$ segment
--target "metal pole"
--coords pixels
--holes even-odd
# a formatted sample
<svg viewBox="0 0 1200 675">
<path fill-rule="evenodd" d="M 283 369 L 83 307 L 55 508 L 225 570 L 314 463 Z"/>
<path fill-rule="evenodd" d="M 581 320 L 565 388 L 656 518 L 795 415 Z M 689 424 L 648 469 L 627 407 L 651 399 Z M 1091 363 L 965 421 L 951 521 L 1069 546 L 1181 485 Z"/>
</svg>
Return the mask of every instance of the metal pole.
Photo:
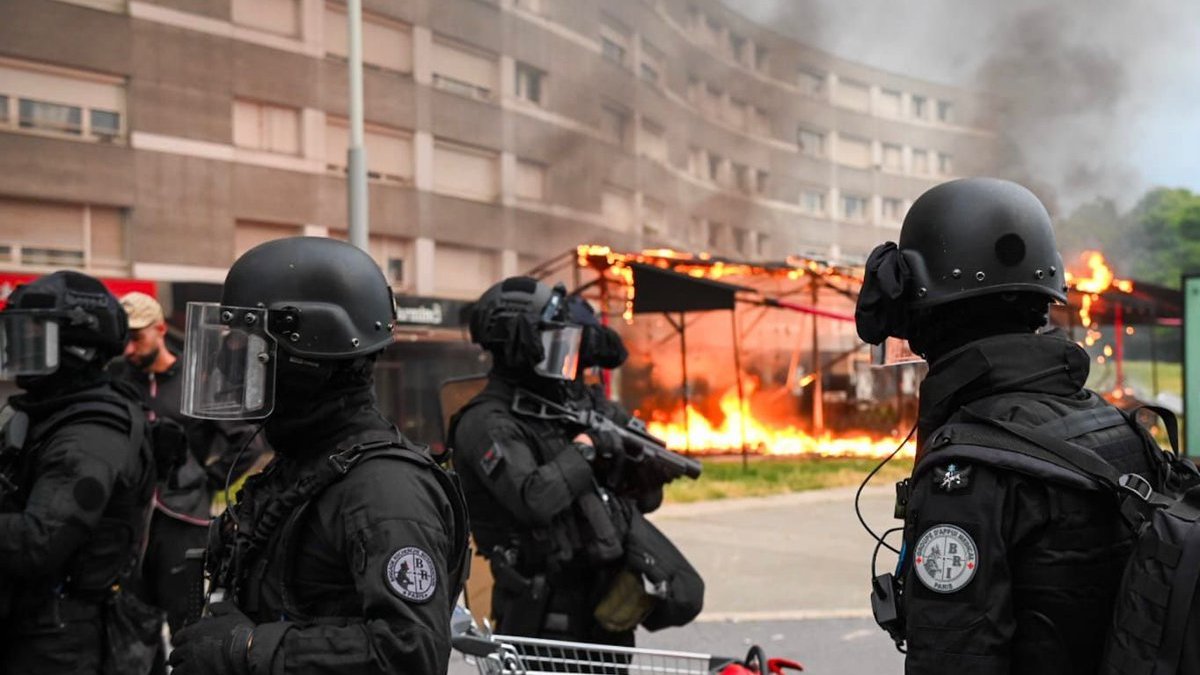
<svg viewBox="0 0 1200 675">
<path fill-rule="evenodd" d="M 812 373 L 815 378 L 813 382 L 812 435 L 817 436 L 824 432 L 823 407 L 823 376 L 820 351 L 818 316 L 814 313 L 811 317 L 812 323 L 812 333 L 811 337 L 812 351 Z M 811 303 L 813 307 L 817 307 L 819 300 L 819 283 L 815 275 L 811 275 Z"/>
<path fill-rule="evenodd" d="M 1148 327 L 1151 365 L 1152 394 L 1156 403 L 1158 398 L 1159 392 L 1158 363 L 1157 354 L 1157 341 L 1156 336 L 1158 323 L 1157 310 L 1155 309 Z"/>
<path fill-rule="evenodd" d="M 1124 334 L 1125 324 L 1123 314 L 1123 305 L 1118 301 L 1115 306 L 1114 317 L 1114 333 L 1115 349 L 1116 371 L 1116 389 L 1122 392 L 1122 397 L 1124 394 L 1125 385 L 1124 370 Z"/>
<path fill-rule="evenodd" d="M 685 447 L 687 452 L 691 453 L 690 434 L 690 400 L 687 363 L 686 328 L 686 317 L 684 312 L 681 312 L 679 328 L 680 338 L 683 387 L 682 392 L 683 396 L 685 429 L 686 443 Z"/>
<path fill-rule="evenodd" d="M 367 176 L 366 171 L 366 151 L 364 145 L 362 41 L 362 11 L 361 0 L 347 0 L 348 39 L 349 105 L 350 136 L 347 153 L 348 180 L 347 185 L 349 236 L 351 244 L 369 253 Z"/>
<path fill-rule="evenodd" d="M 734 360 L 739 407 L 739 427 L 741 446 L 741 452 L 743 469 L 748 468 L 748 451 L 746 439 L 745 420 L 747 412 L 744 396 L 742 369 L 740 362 L 740 346 L 736 304 L 731 310 L 731 317 Z"/>
</svg>

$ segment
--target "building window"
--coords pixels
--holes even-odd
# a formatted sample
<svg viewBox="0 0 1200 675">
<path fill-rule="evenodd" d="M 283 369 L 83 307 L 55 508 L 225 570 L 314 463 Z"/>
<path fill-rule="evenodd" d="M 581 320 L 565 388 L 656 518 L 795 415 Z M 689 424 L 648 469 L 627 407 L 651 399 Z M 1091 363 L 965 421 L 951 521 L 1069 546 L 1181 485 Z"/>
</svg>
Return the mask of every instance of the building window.
<svg viewBox="0 0 1200 675">
<path fill-rule="evenodd" d="M 835 89 L 835 104 L 850 109 L 865 112 L 870 109 L 870 90 L 867 85 L 851 80 L 846 79 L 839 81 Z"/>
<path fill-rule="evenodd" d="M 944 153 L 938 153 L 938 173 L 943 176 L 948 176 L 953 174 L 953 163 L 951 155 Z"/>
<path fill-rule="evenodd" d="M 902 146 L 885 142 L 882 146 L 882 165 L 884 169 L 895 171 L 901 171 L 903 168 L 903 155 Z"/>
<path fill-rule="evenodd" d="M 414 165 L 412 136 L 407 131 L 376 125 L 368 125 L 364 130 L 364 143 L 366 154 L 368 175 L 371 179 L 406 184 L 412 183 Z M 328 168 L 340 172 L 346 171 L 348 140 L 348 126 L 345 120 L 331 119 L 327 123 L 325 137 L 325 160 Z"/>
<path fill-rule="evenodd" d="M 629 50 L 629 44 L 628 31 L 613 21 L 605 19 L 600 26 L 600 33 L 602 54 L 604 58 L 622 67 L 626 66 L 626 56 Z"/>
<path fill-rule="evenodd" d="M 866 197 L 848 194 L 842 196 L 842 216 L 845 221 L 865 222 L 867 218 L 869 201 Z"/>
<path fill-rule="evenodd" d="M 865 169 L 872 167 L 872 149 L 871 142 L 867 140 L 844 135 L 838 138 L 837 149 L 837 163 L 854 168 Z"/>
<path fill-rule="evenodd" d="M 710 117 L 720 117 L 723 109 L 724 94 L 721 90 L 710 85 L 705 85 L 705 95 L 703 105 L 704 110 Z"/>
<path fill-rule="evenodd" d="M 602 199 L 601 210 L 606 226 L 619 231 L 626 232 L 631 231 L 634 221 L 634 216 L 632 194 L 627 190 L 613 186 L 606 186 L 602 193 Z"/>
<path fill-rule="evenodd" d="M 641 125 L 642 129 L 641 146 L 642 154 L 648 157 L 664 163 L 669 162 L 669 151 L 664 128 L 652 120 L 642 117 Z"/>
<path fill-rule="evenodd" d="M 702 101 L 704 86 L 700 80 L 693 76 L 689 76 L 686 95 L 689 102 L 698 107 L 702 105 Z"/>
<path fill-rule="evenodd" d="M 890 197 L 886 197 L 882 199 L 882 218 L 885 222 L 892 223 L 898 223 L 902 221 L 904 215 L 903 208 L 903 203 L 901 199 Z"/>
<path fill-rule="evenodd" d="M 704 179 L 708 179 L 708 167 L 706 151 L 697 147 L 693 146 L 689 148 L 688 159 L 688 170 L 691 175 L 697 178 Z"/>
<path fill-rule="evenodd" d="M 232 0 L 231 15 L 233 23 L 256 29 L 291 37 L 299 36 L 299 0 Z"/>
<path fill-rule="evenodd" d="M 600 131 L 605 138 L 620 145 L 624 145 L 626 137 L 627 127 L 628 113 L 621 109 L 609 106 L 602 106 L 600 118 Z"/>
<path fill-rule="evenodd" d="M 937 117 L 940 122 L 949 124 L 953 122 L 953 105 L 950 101 L 939 100 L 937 103 Z"/>
<path fill-rule="evenodd" d="M 723 33 L 722 27 L 718 21 L 710 17 L 706 17 L 704 22 L 705 30 L 705 38 L 712 46 L 719 46 L 721 42 L 721 37 Z"/>
<path fill-rule="evenodd" d="M 749 125 L 747 103 L 736 99 L 730 98 L 726 107 L 724 117 L 726 122 L 739 129 L 748 129 Z"/>
<path fill-rule="evenodd" d="M 911 98 L 911 108 L 910 108 L 912 117 L 919 119 L 926 119 L 928 106 L 926 97 L 918 95 L 913 95 Z"/>
<path fill-rule="evenodd" d="M 693 218 L 689 224 L 688 238 L 689 242 L 692 246 L 703 246 L 708 242 L 709 234 L 708 236 L 709 229 L 708 222 L 701 218 Z"/>
<path fill-rule="evenodd" d="M 752 133 L 767 136 L 771 134 L 771 122 L 770 117 L 764 109 L 756 107 L 750 107 L 749 125 L 748 130 Z"/>
<path fill-rule="evenodd" d="M 127 272 L 126 232 L 124 213 L 122 209 L 81 204 L 0 198 L 0 256 L 5 262 L 21 266 L 73 267 Z"/>
<path fill-rule="evenodd" d="M 930 168 L 928 152 L 922 149 L 912 149 L 912 173 L 919 175 L 928 175 L 930 172 Z"/>
<path fill-rule="evenodd" d="M 758 170 L 755 173 L 755 193 L 762 194 L 766 193 L 769 177 L 768 171 Z"/>
<path fill-rule="evenodd" d="M 742 63 L 749 64 L 750 60 L 746 58 L 747 39 L 731 31 L 728 34 L 729 55 L 737 62 Z"/>
<path fill-rule="evenodd" d="M 760 72 L 764 72 L 767 70 L 769 57 L 769 51 L 765 48 L 757 45 L 754 50 L 754 69 Z"/>
<path fill-rule="evenodd" d="M 441 141 L 434 141 L 433 188 L 436 192 L 479 201 L 494 201 L 499 193 L 498 153 Z"/>
<path fill-rule="evenodd" d="M 665 56 L 663 53 L 644 40 L 642 42 L 642 61 L 640 67 L 640 77 L 644 80 L 653 84 L 660 84 L 664 70 Z"/>
<path fill-rule="evenodd" d="M 297 155 L 300 151 L 300 111 L 297 109 L 241 100 L 235 100 L 233 108 L 233 128 L 234 144 L 240 147 L 277 153 Z"/>
<path fill-rule="evenodd" d="M 877 114 L 889 117 L 900 117 L 902 112 L 902 92 L 886 89 L 880 91 Z"/>
<path fill-rule="evenodd" d="M 733 163 L 732 166 L 735 186 L 740 190 L 747 193 L 752 193 L 755 191 L 753 170 L 746 166 L 741 164 Z"/>
<path fill-rule="evenodd" d="M 546 167 L 541 164 L 524 160 L 518 160 L 516 170 L 516 177 L 515 194 L 518 199 L 540 202 L 544 200 Z"/>
<path fill-rule="evenodd" d="M 824 95 L 826 76 L 823 74 L 801 69 L 798 71 L 797 80 L 797 85 L 803 93 L 814 96 Z"/>
<path fill-rule="evenodd" d="M 823 157 L 825 154 L 825 136 L 823 133 L 803 128 L 797 129 L 797 143 L 800 151 L 804 154 L 816 157 Z"/>
<path fill-rule="evenodd" d="M 666 208 L 664 203 L 653 198 L 645 197 L 642 205 L 643 229 L 646 234 L 663 235 L 667 233 L 668 228 L 667 223 Z"/>
<path fill-rule="evenodd" d="M 19 127 L 26 129 L 35 129 L 73 135 L 77 136 L 82 135 L 82 108 L 75 106 L 70 106 L 22 98 L 19 102 Z"/>
<path fill-rule="evenodd" d="M 120 136 L 120 114 L 114 111 L 94 109 L 89 111 L 90 115 L 90 120 L 91 134 L 97 138 L 104 140 L 111 140 Z"/>
<path fill-rule="evenodd" d="M 738 253 L 743 254 L 751 253 L 748 251 L 751 234 L 748 230 L 742 228 L 733 227 L 732 230 L 734 248 Z"/>
<path fill-rule="evenodd" d="M 125 107 L 125 92 L 122 80 L 109 76 L 81 72 L 75 77 L 60 69 L 51 72 L 39 64 L 29 62 L 27 66 L 7 59 L 0 67 L 0 126 L 10 126 L 36 133 L 56 134 L 75 138 L 111 141 L 123 136 L 123 111 Z"/>
<path fill-rule="evenodd" d="M 711 181 L 717 183 L 724 183 L 724 173 L 722 169 L 725 160 L 720 156 L 712 153 L 707 153 L 707 171 L 706 178 Z"/>
<path fill-rule="evenodd" d="M 825 213 L 825 206 L 826 192 L 816 189 L 805 189 L 801 191 L 800 200 L 800 204 L 803 210 L 809 214 L 818 215 Z"/>
<path fill-rule="evenodd" d="M 515 62 L 515 93 L 518 98 L 538 105 L 543 103 L 543 90 L 546 73 L 541 70 L 522 62 Z"/>
<path fill-rule="evenodd" d="M 471 246 L 459 246 L 442 243 L 437 243 L 434 252 L 434 294 L 439 296 L 465 299 L 478 297 L 479 288 L 485 288 L 502 276 L 500 269 L 500 258 L 495 251 Z"/>
<path fill-rule="evenodd" d="M 497 62 L 493 56 L 438 40 L 433 42 L 433 82 L 435 87 L 463 96 L 479 99 L 489 99 L 495 89 Z"/>
<path fill-rule="evenodd" d="M 726 228 L 724 224 L 714 221 L 707 221 L 707 246 L 709 250 L 721 250 L 725 248 L 726 232 Z"/>
<path fill-rule="evenodd" d="M 412 72 L 412 42 L 411 27 L 406 24 L 364 12 L 363 19 L 363 59 L 365 67 L 375 67 L 383 70 L 407 73 Z M 326 54 L 345 60 L 348 54 L 347 41 L 347 17 L 344 7 L 327 4 L 324 22 Z"/>
</svg>

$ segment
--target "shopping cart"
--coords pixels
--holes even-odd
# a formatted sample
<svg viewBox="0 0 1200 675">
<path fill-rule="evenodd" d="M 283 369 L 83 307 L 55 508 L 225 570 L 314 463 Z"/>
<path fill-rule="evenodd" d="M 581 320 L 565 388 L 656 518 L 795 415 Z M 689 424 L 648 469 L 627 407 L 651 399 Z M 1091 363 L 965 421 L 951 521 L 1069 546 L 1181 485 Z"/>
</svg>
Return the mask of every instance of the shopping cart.
<svg viewBox="0 0 1200 675">
<path fill-rule="evenodd" d="M 463 609 L 455 617 L 453 646 L 475 664 L 480 675 L 544 675 L 562 673 L 573 673 L 597 675 L 753 675 L 770 673 L 782 675 L 785 669 L 802 670 L 801 664 L 783 659 L 767 659 L 761 648 L 754 646 L 744 660 L 699 653 L 593 644 L 493 634 L 485 627 L 481 630 Z"/>
</svg>

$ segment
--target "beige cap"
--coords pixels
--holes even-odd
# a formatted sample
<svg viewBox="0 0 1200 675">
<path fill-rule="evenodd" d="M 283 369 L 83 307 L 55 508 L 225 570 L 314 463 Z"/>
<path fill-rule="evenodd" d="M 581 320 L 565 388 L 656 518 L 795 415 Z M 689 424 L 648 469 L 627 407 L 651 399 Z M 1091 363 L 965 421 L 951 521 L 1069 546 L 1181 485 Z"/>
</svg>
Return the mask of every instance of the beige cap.
<svg viewBox="0 0 1200 675">
<path fill-rule="evenodd" d="M 134 291 L 121 297 L 120 302 L 127 315 L 130 330 L 138 330 L 158 323 L 164 320 L 162 306 L 152 297 L 142 292 Z"/>
</svg>

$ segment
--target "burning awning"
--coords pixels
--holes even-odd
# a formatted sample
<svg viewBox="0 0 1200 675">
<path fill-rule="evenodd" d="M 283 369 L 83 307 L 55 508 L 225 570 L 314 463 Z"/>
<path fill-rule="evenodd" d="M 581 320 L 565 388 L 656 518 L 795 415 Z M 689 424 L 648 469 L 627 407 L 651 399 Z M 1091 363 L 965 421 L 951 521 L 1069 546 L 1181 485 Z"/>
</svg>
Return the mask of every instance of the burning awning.
<svg viewBox="0 0 1200 675">
<path fill-rule="evenodd" d="M 735 309 L 738 291 L 752 291 L 749 288 L 708 279 L 689 276 L 647 264 L 634 262 L 629 265 L 633 272 L 632 278 L 635 291 L 632 308 L 633 314 L 663 312 L 686 312 Z"/>
</svg>

